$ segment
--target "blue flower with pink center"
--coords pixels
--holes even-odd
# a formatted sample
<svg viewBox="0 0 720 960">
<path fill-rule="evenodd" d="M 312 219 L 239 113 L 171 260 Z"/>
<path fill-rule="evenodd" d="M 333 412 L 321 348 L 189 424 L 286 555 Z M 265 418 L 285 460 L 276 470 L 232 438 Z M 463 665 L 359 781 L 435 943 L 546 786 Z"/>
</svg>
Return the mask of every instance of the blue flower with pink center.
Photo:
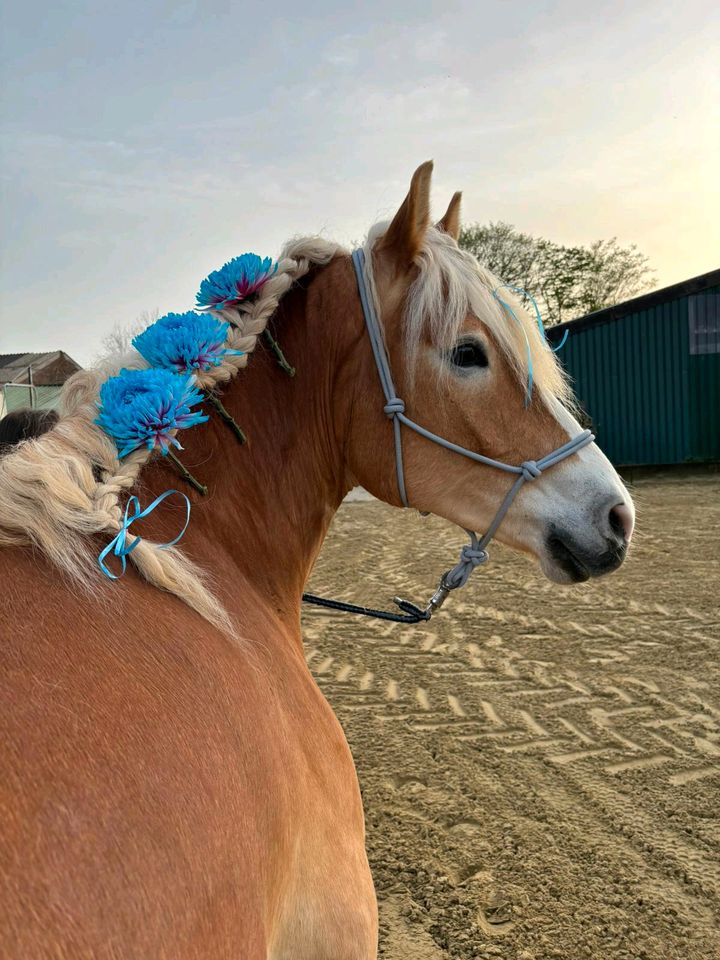
<svg viewBox="0 0 720 960">
<path fill-rule="evenodd" d="M 160 450 L 165 456 L 171 446 L 183 449 L 173 432 L 191 427 L 209 419 L 198 410 L 193 410 L 204 398 L 196 386 L 192 375 L 175 373 L 164 369 L 151 368 L 139 370 L 122 369 L 118 375 L 107 380 L 100 388 L 99 415 L 95 421 L 115 442 L 121 458 L 144 445 L 150 450 Z"/>
<path fill-rule="evenodd" d="M 236 306 L 256 294 L 277 270 L 277 264 L 270 258 L 263 258 L 253 253 L 246 253 L 231 260 L 218 270 L 211 273 L 201 284 L 195 301 L 199 309 L 222 309 Z"/>
<path fill-rule="evenodd" d="M 229 324 L 206 314 L 190 311 L 182 314 L 170 313 L 162 317 L 132 340 L 133 345 L 144 358 L 153 366 L 184 373 L 207 370 L 221 364 L 225 354 L 242 355 L 243 351 L 234 350 L 225 346 L 230 328 Z"/>
</svg>

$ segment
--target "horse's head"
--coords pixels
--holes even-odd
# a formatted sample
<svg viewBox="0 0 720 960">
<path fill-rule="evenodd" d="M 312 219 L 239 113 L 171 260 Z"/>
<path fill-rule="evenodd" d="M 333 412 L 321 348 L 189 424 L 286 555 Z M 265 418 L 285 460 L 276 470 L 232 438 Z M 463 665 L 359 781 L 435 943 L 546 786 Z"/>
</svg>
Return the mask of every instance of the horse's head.
<svg viewBox="0 0 720 960">
<path fill-rule="evenodd" d="M 436 434 L 460 446 L 509 465 L 537 461 L 582 432 L 573 414 L 570 391 L 561 369 L 535 323 L 512 294 L 457 245 L 460 195 L 455 194 L 443 219 L 431 226 L 429 199 L 432 164 L 427 162 L 416 171 L 407 197 L 389 226 L 372 232 L 366 251 L 368 276 L 380 316 L 394 382 L 410 418 Z M 631 499 L 616 471 L 593 442 L 522 486 L 495 538 L 536 558 L 547 577 L 558 582 L 575 582 L 615 570 L 624 558 L 633 529 L 634 511 Z M 431 512 L 480 533 L 488 528 L 515 477 L 444 448 L 403 427 L 403 454 L 408 503 L 419 510 Z M 385 418 L 374 365 L 368 350 L 361 380 L 361 393 L 353 404 L 354 427 L 348 455 L 352 472 L 367 489 L 388 502 L 399 504 L 392 431 Z"/>
</svg>

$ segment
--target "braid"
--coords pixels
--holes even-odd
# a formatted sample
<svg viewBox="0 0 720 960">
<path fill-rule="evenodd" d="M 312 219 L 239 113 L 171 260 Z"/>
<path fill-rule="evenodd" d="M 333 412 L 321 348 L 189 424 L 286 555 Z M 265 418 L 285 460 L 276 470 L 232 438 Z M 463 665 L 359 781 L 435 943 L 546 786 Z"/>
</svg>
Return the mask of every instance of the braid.
<svg viewBox="0 0 720 960">
<path fill-rule="evenodd" d="M 62 416 L 56 425 L 41 437 L 24 442 L 0 458 L 0 546 L 34 543 L 89 593 L 98 571 L 88 537 L 97 533 L 117 534 L 123 523 L 122 496 L 132 488 L 152 453 L 142 446 L 120 460 L 115 444 L 96 424 L 98 391 L 104 378 L 97 370 L 79 371 L 64 386 L 61 401 Z M 245 366 L 285 293 L 314 266 L 323 265 L 346 251 L 338 245 L 316 237 L 291 241 L 283 251 L 275 272 L 263 285 L 257 297 L 234 308 L 217 311 L 217 315 L 231 324 L 227 345 L 242 354 L 225 354 L 221 364 L 195 376 L 200 388 L 211 391 L 231 380 Z M 158 545 L 143 539 L 129 556 L 139 571 L 151 583 L 183 599 L 208 620 L 232 635 L 233 628 L 225 611 L 210 591 L 206 575 L 175 548 L 160 549 Z M 137 355 L 124 362 L 135 367 L 147 366 Z"/>
</svg>

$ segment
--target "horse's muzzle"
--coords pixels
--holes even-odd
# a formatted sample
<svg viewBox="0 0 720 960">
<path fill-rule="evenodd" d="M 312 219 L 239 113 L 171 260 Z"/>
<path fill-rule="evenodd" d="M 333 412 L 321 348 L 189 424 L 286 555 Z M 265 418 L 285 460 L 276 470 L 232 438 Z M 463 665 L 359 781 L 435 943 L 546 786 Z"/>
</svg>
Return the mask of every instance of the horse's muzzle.
<svg viewBox="0 0 720 960">
<path fill-rule="evenodd" d="M 609 536 L 603 538 L 600 548 L 589 548 L 578 540 L 572 533 L 553 526 L 547 537 L 546 542 L 548 554 L 570 582 L 578 583 L 613 572 L 623 563 L 627 552 L 627 540 L 625 535 L 612 531 Z"/>
</svg>

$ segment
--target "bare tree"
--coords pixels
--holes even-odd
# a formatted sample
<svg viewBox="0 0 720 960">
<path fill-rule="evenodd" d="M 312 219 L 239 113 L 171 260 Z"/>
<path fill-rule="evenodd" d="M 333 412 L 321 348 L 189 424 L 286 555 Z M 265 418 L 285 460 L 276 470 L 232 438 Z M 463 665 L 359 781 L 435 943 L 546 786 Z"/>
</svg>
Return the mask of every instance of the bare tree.
<svg viewBox="0 0 720 960">
<path fill-rule="evenodd" d="M 96 365 L 102 365 L 123 356 L 129 352 L 132 346 L 132 339 L 159 318 L 159 311 L 156 309 L 152 311 L 144 311 L 133 321 L 124 324 L 116 323 L 110 332 L 103 337 L 100 342 L 100 348 L 95 358 Z"/>
</svg>

